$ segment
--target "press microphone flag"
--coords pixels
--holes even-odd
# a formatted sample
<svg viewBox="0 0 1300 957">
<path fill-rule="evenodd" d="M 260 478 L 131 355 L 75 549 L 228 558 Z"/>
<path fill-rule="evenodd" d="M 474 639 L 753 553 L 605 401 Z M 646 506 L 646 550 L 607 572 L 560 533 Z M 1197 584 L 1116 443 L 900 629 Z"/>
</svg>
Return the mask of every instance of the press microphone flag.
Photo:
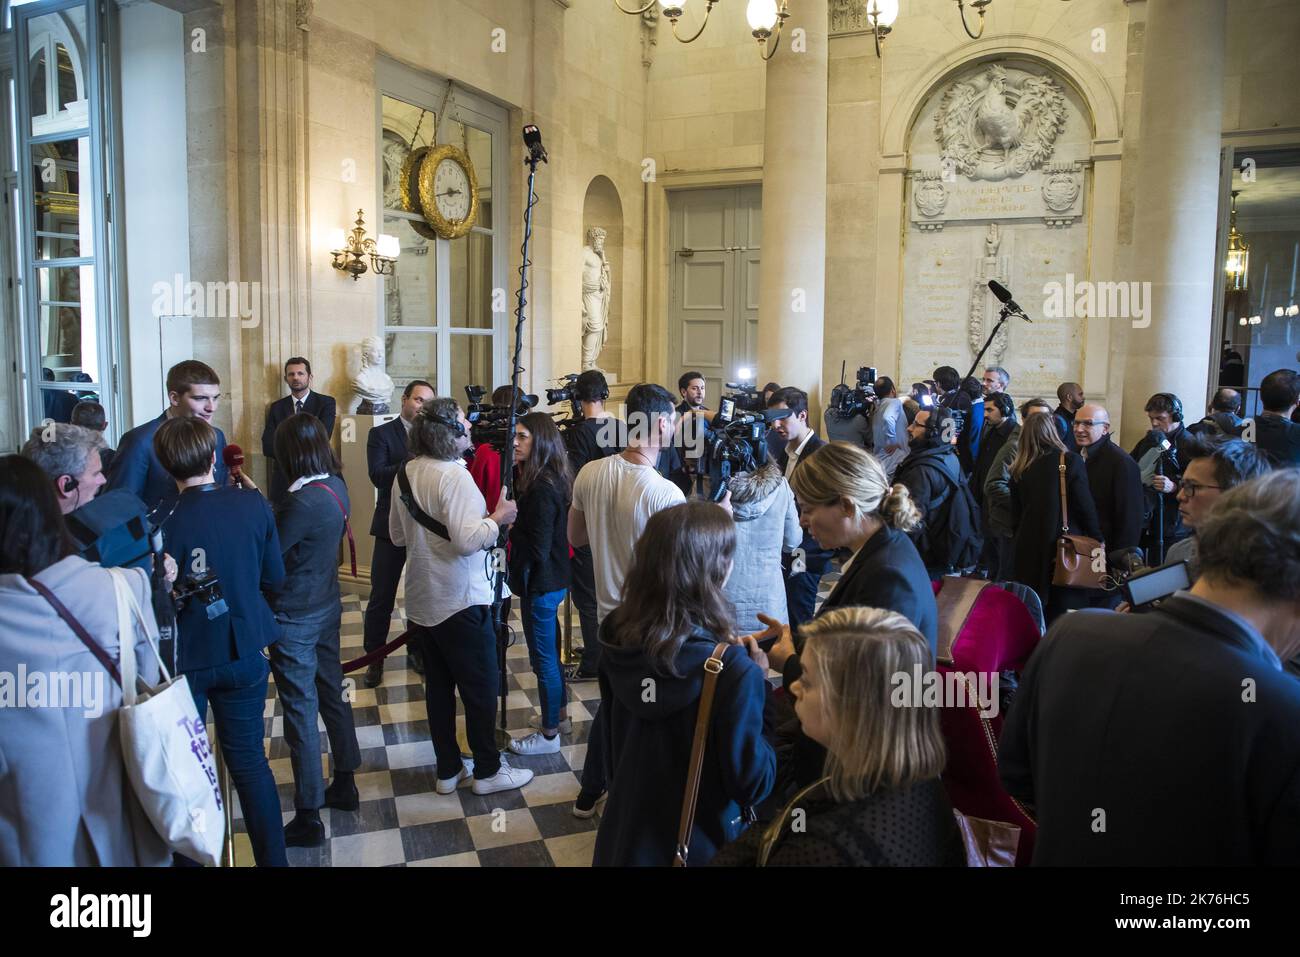
<svg viewBox="0 0 1300 957">
<path fill-rule="evenodd" d="M 228 444 L 222 448 L 222 458 L 224 463 L 230 471 L 231 475 L 237 479 L 240 477 L 245 460 L 243 451 L 240 446 L 233 444 Z"/>
</svg>

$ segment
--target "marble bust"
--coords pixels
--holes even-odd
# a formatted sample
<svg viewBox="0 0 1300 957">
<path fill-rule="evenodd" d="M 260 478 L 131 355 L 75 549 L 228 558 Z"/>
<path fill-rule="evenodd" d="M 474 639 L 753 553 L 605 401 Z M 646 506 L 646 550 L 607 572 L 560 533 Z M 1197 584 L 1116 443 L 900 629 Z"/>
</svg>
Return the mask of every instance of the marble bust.
<svg viewBox="0 0 1300 957">
<path fill-rule="evenodd" d="M 612 284 L 610 266 L 604 255 L 605 229 L 594 227 L 587 230 L 587 243 L 583 250 L 582 291 L 582 371 L 596 368 L 596 361 L 606 342 Z"/>
<path fill-rule="evenodd" d="M 384 370 L 385 351 L 383 339 L 378 336 L 370 336 L 363 340 L 361 347 L 361 368 L 352 381 L 353 390 L 359 402 L 356 411 L 360 414 L 378 415 L 387 413 L 394 388 L 393 380 Z"/>
</svg>

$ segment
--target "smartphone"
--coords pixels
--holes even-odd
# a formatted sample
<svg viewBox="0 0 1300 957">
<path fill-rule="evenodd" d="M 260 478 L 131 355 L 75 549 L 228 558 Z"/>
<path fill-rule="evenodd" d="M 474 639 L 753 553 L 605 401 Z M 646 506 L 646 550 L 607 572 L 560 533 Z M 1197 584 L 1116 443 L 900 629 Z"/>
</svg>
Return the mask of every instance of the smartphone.
<svg viewBox="0 0 1300 957">
<path fill-rule="evenodd" d="M 921 407 L 926 409 L 933 408 L 934 404 L 934 399 L 932 395 L 926 394 L 920 396 L 918 400 Z"/>
<path fill-rule="evenodd" d="M 769 651 L 779 639 L 779 635 L 768 638 L 759 640 L 757 643 L 758 647 L 765 653 Z"/>
<path fill-rule="evenodd" d="M 1131 576 L 1123 586 L 1127 601 L 1135 609 L 1167 597 L 1177 591 L 1190 587 L 1187 561 L 1181 561 L 1176 563 L 1148 570 Z"/>
</svg>

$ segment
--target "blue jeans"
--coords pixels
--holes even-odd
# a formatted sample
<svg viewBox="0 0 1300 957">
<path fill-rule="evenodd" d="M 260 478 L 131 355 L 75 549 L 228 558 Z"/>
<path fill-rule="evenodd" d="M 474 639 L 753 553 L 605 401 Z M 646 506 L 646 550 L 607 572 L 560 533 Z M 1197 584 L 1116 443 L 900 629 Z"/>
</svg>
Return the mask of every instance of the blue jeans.
<svg viewBox="0 0 1300 957">
<path fill-rule="evenodd" d="M 528 596 L 521 599 L 520 613 L 532 668 L 538 680 L 542 724 L 545 729 L 554 729 L 558 727 L 560 711 L 566 703 L 565 687 L 560 670 L 557 643 L 557 610 L 565 595 L 564 588 L 554 591 Z"/>
<path fill-rule="evenodd" d="M 360 765 L 360 755 L 348 693 L 343 688 L 339 643 L 341 608 L 336 603 L 327 610 L 310 613 L 275 613 L 281 638 L 270 648 L 271 667 L 284 713 L 284 736 L 290 748 L 295 787 L 295 809 L 317 810 L 324 805 L 324 786 L 320 756 L 320 738 L 317 722 L 318 712 L 325 724 L 335 771 L 355 771 Z"/>
<path fill-rule="evenodd" d="M 200 717 L 205 717 L 209 700 L 212 706 L 216 731 L 221 751 L 240 800 L 247 829 L 258 866 L 288 866 L 279 797 L 264 749 L 264 712 L 268 682 L 268 663 L 259 652 L 247 657 L 225 664 L 190 672 L 186 676 Z"/>
</svg>

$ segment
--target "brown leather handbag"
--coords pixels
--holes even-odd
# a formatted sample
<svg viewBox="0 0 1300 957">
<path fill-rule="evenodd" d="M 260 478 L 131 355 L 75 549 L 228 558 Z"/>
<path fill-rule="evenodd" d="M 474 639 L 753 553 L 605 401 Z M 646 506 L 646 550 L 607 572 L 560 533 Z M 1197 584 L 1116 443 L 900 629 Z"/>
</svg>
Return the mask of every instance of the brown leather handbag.
<svg viewBox="0 0 1300 957">
<path fill-rule="evenodd" d="M 1052 585 L 1057 586 L 1098 589 L 1102 587 L 1102 579 L 1105 573 L 1104 550 L 1102 543 L 1092 537 L 1069 534 L 1068 501 L 1066 482 L 1066 454 L 1061 452 L 1058 465 L 1062 529 L 1057 543 L 1052 581 Z M 1097 571 L 1094 566 L 1094 555 L 1103 556 L 1102 567 Z"/>
<path fill-rule="evenodd" d="M 673 861 L 673 867 L 686 867 L 688 858 L 689 846 L 697 802 L 704 752 L 707 740 L 713 701 L 719 675 L 723 669 L 723 656 L 729 644 L 725 642 L 718 642 L 704 665 L 705 673 L 698 711 L 679 826 L 678 838 Z"/>
</svg>

